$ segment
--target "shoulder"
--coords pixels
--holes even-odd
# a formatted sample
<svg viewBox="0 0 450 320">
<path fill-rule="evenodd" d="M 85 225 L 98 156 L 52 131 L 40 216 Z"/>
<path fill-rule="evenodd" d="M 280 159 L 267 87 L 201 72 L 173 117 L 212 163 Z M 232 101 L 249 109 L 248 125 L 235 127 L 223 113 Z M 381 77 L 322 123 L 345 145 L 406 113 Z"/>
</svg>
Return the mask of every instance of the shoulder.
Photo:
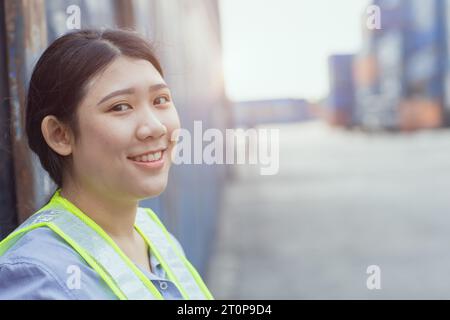
<svg viewBox="0 0 450 320">
<path fill-rule="evenodd" d="M 74 259 L 74 253 L 76 253 L 70 246 L 66 244 L 64 240 L 51 230 L 45 227 L 40 227 L 25 233 L 4 255 L 0 257 L 0 263 L 9 262 L 24 258 L 33 261 L 51 265 L 58 261 L 58 262 L 63 258 L 67 258 L 70 260 Z"/>
<path fill-rule="evenodd" d="M 48 228 L 42 227 L 28 232 L 13 245 L 0 259 L 0 282 L 2 286 L 0 293 L 0 299 L 71 299 L 108 298 L 104 295 L 109 291 L 102 288 L 102 281 L 93 269 L 88 266 L 82 257 L 60 237 Z M 79 270 L 80 288 L 70 286 L 69 281 L 74 269 Z"/>
<path fill-rule="evenodd" d="M 59 277 L 51 270 L 47 266 L 35 261 L 24 258 L 14 260 L 7 260 L 0 263 L 0 281 L 2 284 L 2 289 L 0 292 L 0 300 L 16 300 L 20 299 L 33 300 L 49 299 L 53 300 L 66 299 L 77 299 L 75 295 L 65 285 L 61 278 Z"/>
<path fill-rule="evenodd" d="M 0 257 L 0 264 L 13 262 L 25 259 L 28 261 L 38 264 L 46 266 L 52 269 L 78 263 L 84 261 L 73 248 L 69 245 L 58 235 L 47 227 L 40 227 L 25 233 L 4 255 Z"/>
</svg>

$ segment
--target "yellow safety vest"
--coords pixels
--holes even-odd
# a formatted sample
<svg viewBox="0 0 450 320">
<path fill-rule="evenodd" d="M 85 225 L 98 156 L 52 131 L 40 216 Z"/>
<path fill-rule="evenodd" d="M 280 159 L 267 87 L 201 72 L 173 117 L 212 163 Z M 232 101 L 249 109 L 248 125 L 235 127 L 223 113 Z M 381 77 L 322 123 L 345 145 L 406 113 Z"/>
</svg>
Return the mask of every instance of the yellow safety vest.
<svg viewBox="0 0 450 320">
<path fill-rule="evenodd" d="M 41 227 L 47 227 L 63 238 L 100 276 L 119 299 L 123 300 L 130 299 L 163 299 L 162 295 L 147 277 L 123 252 L 105 231 L 72 203 L 60 195 L 60 189 L 58 189 L 47 205 L 42 208 L 30 217 L 0 243 L 0 257 L 25 234 L 33 229 Z M 155 213 L 151 209 L 139 207 L 137 213 L 135 227 L 160 262 L 168 277 L 175 285 L 184 299 L 214 299 L 194 267 L 178 249 L 171 239 L 170 235 Z"/>
</svg>

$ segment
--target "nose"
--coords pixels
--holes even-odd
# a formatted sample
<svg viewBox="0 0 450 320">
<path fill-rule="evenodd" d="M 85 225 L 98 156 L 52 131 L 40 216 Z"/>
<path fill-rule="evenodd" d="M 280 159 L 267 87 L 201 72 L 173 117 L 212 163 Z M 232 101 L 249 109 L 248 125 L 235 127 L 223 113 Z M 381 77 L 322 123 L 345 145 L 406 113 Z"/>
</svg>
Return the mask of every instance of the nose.
<svg viewBox="0 0 450 320">
<path fill-rule="evenodd" d="M 152 111 L 147 109 L 148 111 L 142 117 L 143 120 L 140 124 L 137 130 L 137 136 L 139 140 L 144 140 L 150 137 L 156 139 L 161 137 L 167 134 L 167 128 L 160 120 Z"/>
</svg>

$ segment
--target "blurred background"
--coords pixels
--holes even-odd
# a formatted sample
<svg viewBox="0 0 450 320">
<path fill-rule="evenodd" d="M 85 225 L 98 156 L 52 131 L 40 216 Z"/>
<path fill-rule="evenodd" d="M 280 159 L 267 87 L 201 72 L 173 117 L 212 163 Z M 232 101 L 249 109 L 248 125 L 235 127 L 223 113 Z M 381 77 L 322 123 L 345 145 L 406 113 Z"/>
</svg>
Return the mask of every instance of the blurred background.
<svg viewBox="0 0 450 320">
<path fill-rule="evenodd" d="M 68 31 L 69 6 L 80 7 L 81 27 L 126 27 L 138 30 L 155 44 L 184 127 L 192 131 L 194 120 L 203 120 L 203 128 L 280 129 L 279 173 L 271 176 L 261 176 L 258 165 L 179 165 L 173 167 L 167 190 L 159 198 L 142 201 L 141 205 L 153 208 L 184 247 L 187 255 L 200 272 L 215 297 L 222 299 L 448 299 L 450 295 L 450 198 L 447 194 L 450 182 L 450 0 L 161 0 L 0 0 L 0 234 L 2 238 L 44 203 L 54 186 L 34 155 L 28 150 L 23 125 L 25 90 L 34 64 L 49 42 Z M 368 266 L 379 266 L 380 289 L 370 290 Z"/>
</svg>

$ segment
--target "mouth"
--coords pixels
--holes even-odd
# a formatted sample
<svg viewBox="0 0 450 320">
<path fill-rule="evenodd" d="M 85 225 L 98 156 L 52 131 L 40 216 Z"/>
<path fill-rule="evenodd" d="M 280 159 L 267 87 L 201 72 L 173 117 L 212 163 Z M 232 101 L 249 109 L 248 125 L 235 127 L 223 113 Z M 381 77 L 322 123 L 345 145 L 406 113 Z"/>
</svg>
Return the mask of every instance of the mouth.
<svg viewBox="0 0 450 320">
<path fill-rule="evenodd" d="M 155 151 L 146 153 L 145 154 L 133 157 L 126 157 L 129 159 L 138 162 L 155 162 L 161 160 L 166 149 L 162 149 L 162 150 Z"/>
<path fill-rule="evenodd" d="M 157 169 L 162 168 L 164 165 L 165 156 L 167 148 L 162 150 L 160 150 L 146 153 L 146 154 L 133 157 L 126 157 L 130 160 L 137 165 L 144 168 Z"/>
</svg>

